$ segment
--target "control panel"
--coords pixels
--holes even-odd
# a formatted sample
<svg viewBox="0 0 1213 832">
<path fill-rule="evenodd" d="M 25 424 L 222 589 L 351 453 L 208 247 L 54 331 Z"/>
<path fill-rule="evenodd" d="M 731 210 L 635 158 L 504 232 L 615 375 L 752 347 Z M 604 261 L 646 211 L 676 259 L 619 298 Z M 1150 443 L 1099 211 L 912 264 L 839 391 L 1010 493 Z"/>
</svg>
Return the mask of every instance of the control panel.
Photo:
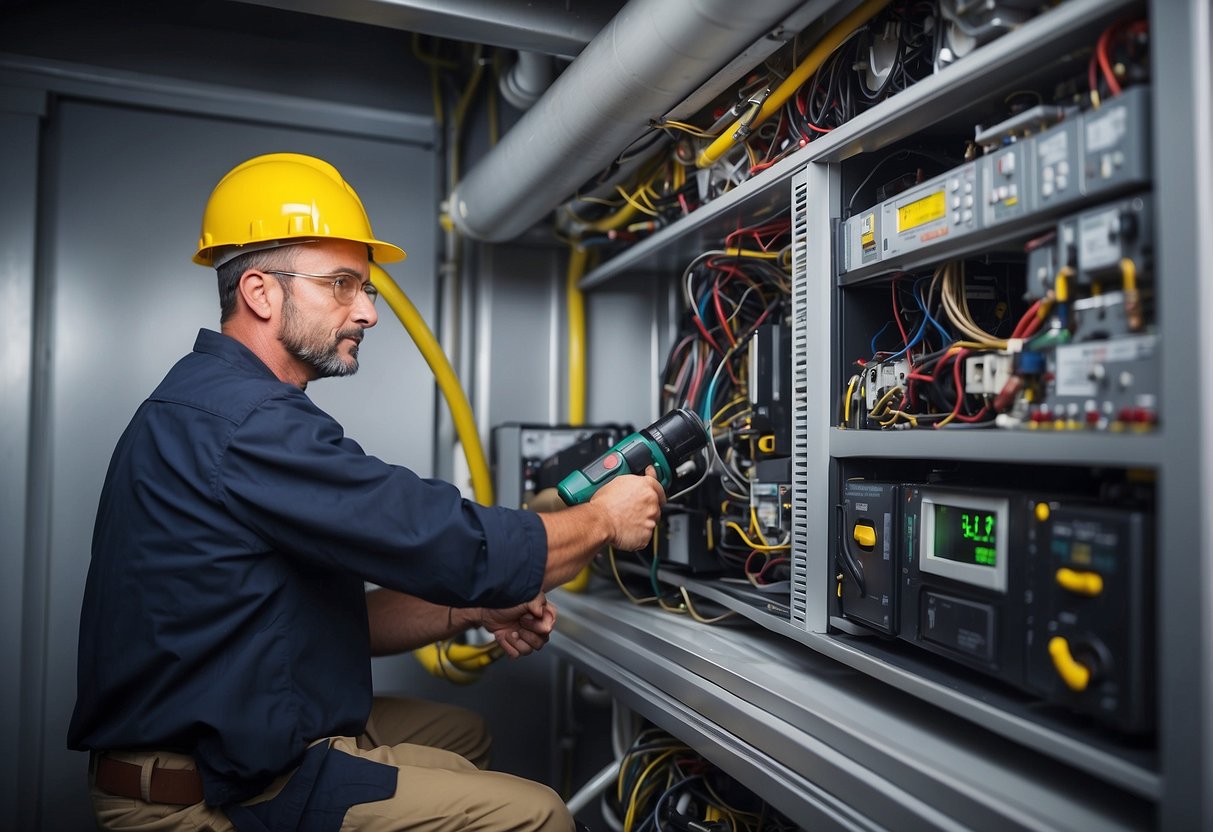
<svg viewBox="0 0 1213 832">
<path fill-rule="evenodd" d="M 1153 628 L 1152 509 L 1136 504 L 1106 505 L 1086 497 L 943 485 L 846 479 L 837 518 L 835 611 L 843 619 L 900 640 L 1131 734 L 1150 732 L 1153 724 L 1151 645 Z"/>
<path fill-rule="evenodd" d="M 1151 91 L 1145 86 L 1130 88 L 1098 109 L 1072 113 L 1069 118 L 1034 135 L 1003 137 L 1005 144 L 842 221 L 837 267 L 841 276 L 885 261 L 896 267 L 899 259 L 978 231 L 999 229 L 1014 223 L 1027 225 L 1054 217 L 1081 206 L 1150 184 L 1149 112 Z"/>
</svg>

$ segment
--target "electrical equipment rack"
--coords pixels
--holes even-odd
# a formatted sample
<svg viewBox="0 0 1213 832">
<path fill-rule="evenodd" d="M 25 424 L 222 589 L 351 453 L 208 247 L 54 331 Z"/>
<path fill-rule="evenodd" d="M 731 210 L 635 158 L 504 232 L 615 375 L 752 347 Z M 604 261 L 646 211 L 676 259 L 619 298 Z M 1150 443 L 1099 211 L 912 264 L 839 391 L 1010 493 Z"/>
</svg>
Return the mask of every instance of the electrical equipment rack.
<svg viewBox="0 0 1213 832">
<path fill-rule="evenodd" d="M 704 207 L 605 262 L 582 278 L 585 290 L 627 275 L 680 271 L 693 256 L 730 229 L 789 210 L 799 228 L 794 252 L 794 378 L 793 552 L 804 603 L 790 617 L 764 612 L 711 584 L 670 575 L 678 582 L 804 647 L 988 731 L 991 754 L 1005 741 L 1043 766 L 1062 765 L 1081 781 L 1089 777 L 1116 790 L 1130 806 L 1146 808 L 1146 826 L 1163 829 L 1213 828 L 1213 795 L 1205 786 L 1213 774 L 1213 567 L 1213 519 L 1205 508 L 1213 497 L 1213 386 L 1207 385 L 1213 298 L 1213 245 L 1206 232 L 1213 220 L 1213 88 L 1213 16 L 1204 0 L 1067 0 L 958 62 L 870 109 Z M 1048 60 L 1091 45 L 1106 26 L 1129 15 L 1149 17 L 1151 43 L 1151 135 L 1157 153 L 1152 185 L 1155 232 L 1155 277 L 1163 418 L 1155 430 L 1139 435 L 1111 435 L 1105 432 L 980 432 L 839 430 L 834 421 L 841 329 L 848 299 L 833 260 L 834 225 L 842 217 L 844 164 L 894 145 L 942 122 L 964 119 L 966 106 L 1033 73 Z M 968 676 L 940 674 L 938 666 L 833 627 L 827 602 L 835 535 L 833 511 L 841 471 L 855 461 L 893 465 L 916 460 L 1083 467 L 1107 466 L 1150 469 L 1157 479 L 1155 591 L 1156 743 L 1141 750 L 1106 741 L 1102 732 L 1040 718 L 1032 706 Z M 917 715 L 893 709 L 880 731 L 906 737 L 916 730 Z M 645 687 L 649 697 L 673 709 L 683 683 L 658 681 Z M 840 753 L 858 753 L 875 735 L 858 725 L 852 738 L 837 740 Z M 887 794 L 913 794 L 913 776 L 891 773 L 882 780 Z M 584 634 L 580 661 L 590 666 L 609 652 Z M 730 697 L 756 694 L 755 685 L 736 674 L 725 686 Z M 693 656 L 684 669 L 669 672 L 680 679 L 704 669 Z M 1063 809 L 1053 825 L 1066 828 L 1080 821 Z M 625 653 L 614 652 L 621 671 L 629 672 Z M 593 598 L 576 617 L 596 615 Z M 1063 778 L 1055 784 L 1057 797 L 1069 791 Z M 733 740 L 701 736 L 703 743 Z"/>
</svg>

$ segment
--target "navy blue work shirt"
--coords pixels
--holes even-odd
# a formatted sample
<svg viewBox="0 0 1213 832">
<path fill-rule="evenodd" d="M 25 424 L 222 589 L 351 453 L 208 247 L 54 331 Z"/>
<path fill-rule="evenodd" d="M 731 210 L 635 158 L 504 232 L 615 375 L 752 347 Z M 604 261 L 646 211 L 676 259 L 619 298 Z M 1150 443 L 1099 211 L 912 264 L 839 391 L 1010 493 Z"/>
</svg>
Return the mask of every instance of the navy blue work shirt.
<svg viewBox="0 0 1213 832">
<path fill-rule="evenodd" d="M 363 733 L 373 697 L 364 580 L 450 606 L 507 607 L 538 594 L 546 560 L 546 533 L 533 513 L 470 503 L 452 486 L 369 456 L 298 387 L 281 381 L 247 348 L 225 335 L 202 329 L 191 354 L 181 359 L 137 412 L 116 447 L 101 495 L 81 616 L 77 702 L 67 739 L 75 750 L 162 749 L 191 754 L 202 775 L 206 803 L 218 806 L 255 796 L 277 775 L 295 766 L 310 742 L 323 737 Z"/>
</svg>

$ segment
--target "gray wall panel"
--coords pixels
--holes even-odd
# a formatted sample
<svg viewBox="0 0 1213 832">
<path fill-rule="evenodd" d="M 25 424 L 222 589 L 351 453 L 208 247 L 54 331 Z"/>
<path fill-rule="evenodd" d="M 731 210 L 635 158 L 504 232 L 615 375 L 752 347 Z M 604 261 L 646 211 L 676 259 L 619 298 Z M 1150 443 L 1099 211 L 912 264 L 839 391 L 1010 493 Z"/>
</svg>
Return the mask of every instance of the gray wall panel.
<svg viewBox="0 0 1213 832">
<path fill-rule="evenodd" d="M 37 180 L 39 117 L 36 113 L 0 112 L 0 131 L 6 150 L 0 157 L 0 192 L 6 196 L 0 203 L 0 355 L 0 486 L 0 692 L 0 747 L 18 749 L 22 730 L 20 719 L 22 644 L 26 555 L 27 468 L 30 436 L 30 401 L 32 386 L 32 332 L 35 253 L 35 222 L 31 207 L 37 205 Z M 0 765 L 0 805 L 14 806 L 18 803 L 17 755 L 11 753 Z"/>
<path fill-rule="evenodd" d="M 475 393 L 480 423 L 486 427 L 512 421 L 539 422 L 564 422 L 568 419 L 566 373 L 567 332 L 564 284 L 568 253 L 558 248 L 537 248 L 481 246 L 469 279 L 476 302 L 474 330 L 476 334 Z"/>
<path fill-rule="evenodd" d="M 586 291 L 587 339 L 588 346 L 587 417 L 590 421 L 610 421 L 629 422 L 638 428 L 652 422 L 658 415 L 658 377 L 670 339 L 664 325 L 667 320 L 667 294 L 665 281 L 653 275 L 633 274 L 605 286 Z"/>
</svg>

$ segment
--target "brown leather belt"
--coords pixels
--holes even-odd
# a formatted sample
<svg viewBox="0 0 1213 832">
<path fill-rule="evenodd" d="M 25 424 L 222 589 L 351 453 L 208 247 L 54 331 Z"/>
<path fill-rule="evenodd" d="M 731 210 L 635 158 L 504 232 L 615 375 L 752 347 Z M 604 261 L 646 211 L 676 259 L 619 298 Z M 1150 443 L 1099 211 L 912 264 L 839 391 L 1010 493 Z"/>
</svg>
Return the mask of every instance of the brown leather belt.
<svg viewBox="0 0 1213 832">
<path fill-rule="evenodd" d="M 201 777 L 195 769 L 170 769 L 152 766 L 148 793 L 144 795 L 141 788 L 142 769 L 140 765 L 125 762 L 99 754 L 96 764 L 95 784 L 98 789 L 112 795 L 165 804 L 190 805 L 201 802 L 203 798 Z"/>
</svg>

